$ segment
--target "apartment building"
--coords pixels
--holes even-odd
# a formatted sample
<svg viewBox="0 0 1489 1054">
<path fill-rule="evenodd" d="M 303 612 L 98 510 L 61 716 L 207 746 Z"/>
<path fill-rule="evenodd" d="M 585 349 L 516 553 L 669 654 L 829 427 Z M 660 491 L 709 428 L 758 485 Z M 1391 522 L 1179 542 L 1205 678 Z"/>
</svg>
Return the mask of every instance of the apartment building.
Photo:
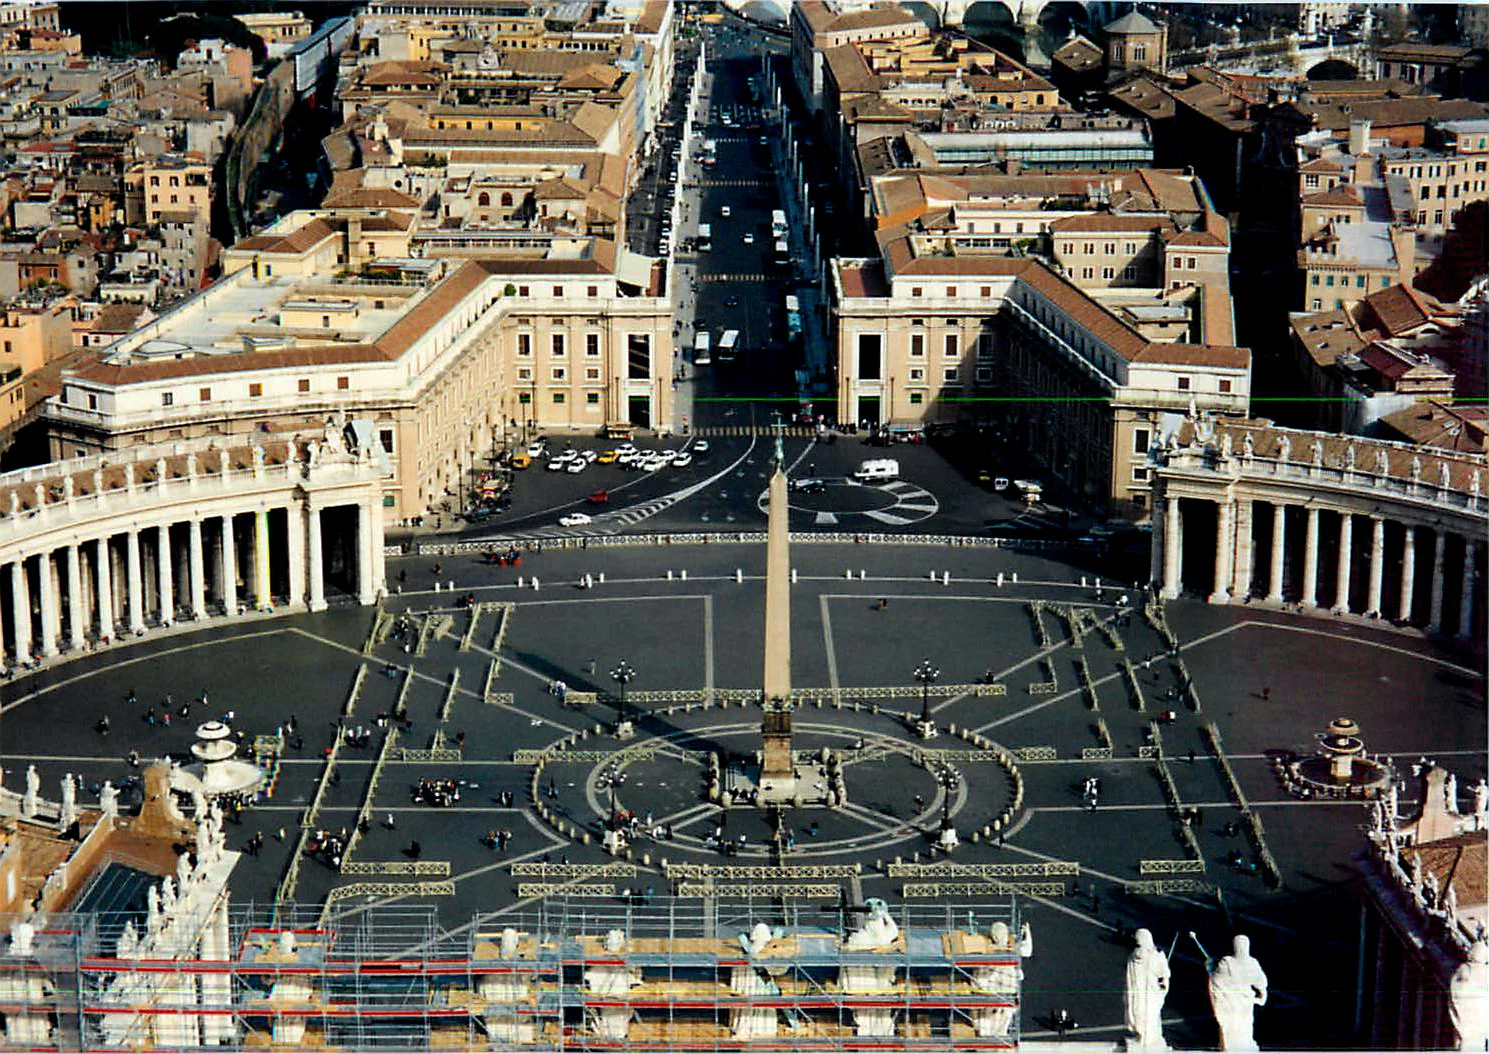
<svg viewBox="0 0 1489 1054">
<path fill-rule="evenodd" d="M 211 166 L 202 160 L 182 155 L 167 155 L 145 162 L 139 169 L 143 197 L 145 221 L 152 225 L 159 224 L 164 213 L 190 212 L 206 223 L 210 222 L 212 185 Z"/>
<path fill-rule="evenodd" d="M 1039 259 L 947 250 L 943 239 L 909 231 L 886 241 L 881 259 L 836 260 L 832 274 L 834 340 L 837 348 L 839 416 L 842 422 L 913 426 L 967 420 L 990 425 L 1032 454 L 1077 494 L 1122 514 L 1146 516 L 1149 488 L 1148 448 L 1161 429 L 1193 408 L 1244 415 L 1250 391 L 1250 353 L 1228 344 L 1154 340 Z"/>
<path fill-rule="evenodd" d="M 263 40 L 270 58 L 280 58 L 293 47 L 310 36 L 313 28 L 309 19 L 300 11 L 272 12 L 236 14 L 235 18 Z"/>
</svg>

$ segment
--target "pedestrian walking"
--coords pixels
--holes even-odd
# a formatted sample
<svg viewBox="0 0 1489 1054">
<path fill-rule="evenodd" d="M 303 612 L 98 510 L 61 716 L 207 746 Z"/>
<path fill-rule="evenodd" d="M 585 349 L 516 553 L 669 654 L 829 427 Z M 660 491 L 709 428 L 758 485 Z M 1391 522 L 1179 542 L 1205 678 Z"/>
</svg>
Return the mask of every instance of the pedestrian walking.
<svg viewBox="0 0 1489 1054">
<path fill-rule="evenodd" d="M 1264 702 L 1270 701 L 1271 693 L 1271 687 L 1264 687 L 1262 690 L 1262 698 Z"/>
</svg>

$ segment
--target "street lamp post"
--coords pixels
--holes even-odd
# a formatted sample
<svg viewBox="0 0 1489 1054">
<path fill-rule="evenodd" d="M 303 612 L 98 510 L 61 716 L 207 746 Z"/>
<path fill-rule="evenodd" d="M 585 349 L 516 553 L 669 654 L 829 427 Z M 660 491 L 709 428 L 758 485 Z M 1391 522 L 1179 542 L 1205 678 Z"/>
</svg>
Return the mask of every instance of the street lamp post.
<svg viewBox="0 0 1489 1054">
<path fill-rule="evenodd" d="M 932 665 L 929 660 L 924 660 L 915 670 L 912 676 L 922 686 L 922 710 L 920 720 L 922 724 L 929 724 L 931 720 L 929 709 L 929 687 L 939 679 L 940 670 Z"/>
<path fill-rule="evenodd" d="M 617 684 L 619 688 L 618 720 L 617 735 L 622 735 L 630 730 L 631 723 L 627 717 L 626 706 L 626 686 L 636 677 L 636 672 L 626 660 L 622 659 L 610 670 L 610 676 Z"/>
</svg>

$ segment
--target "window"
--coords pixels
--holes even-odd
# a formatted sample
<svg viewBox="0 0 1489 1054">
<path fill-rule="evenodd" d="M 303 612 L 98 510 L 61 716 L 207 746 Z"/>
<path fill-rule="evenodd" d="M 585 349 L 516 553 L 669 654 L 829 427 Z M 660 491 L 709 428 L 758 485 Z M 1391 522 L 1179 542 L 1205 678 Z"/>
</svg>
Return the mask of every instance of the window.
<svg viewBox="0 0 1489 1054">
<path fill-rule="evenodd" d="M 1305 175 L 1305 187 L 1310 188 L 1317 188 L 1319 185 L 1319 177 L 1316 175 Z"/>
<path fill-rule="evenodd" d="M 532 379 L 532 369 L 529 367 L 519 367 L 518 372 L 517 370 L 519 380 L 527 381 Z"/>
<path fill-rule="evenodd" d="M 627 366 L 629 379 L 649 379 L 652 373 L 650 336 L 646 334 L 627 334 Z"/>
<path fill-rule="evenodd" d="M 1083 255 L 1095 255 L 1095 243 L 1084 243 L 1083 248 Z"/>
<path fill-rule="evenodd" d="M 948 367 L 943 369 L 943 380 L 947 383 L 958 383 L 959 379 L 959 371 L 957 367 Z"/>
<path fill-rule="evenodd" d="M 490 204 L 490 194 L 484 191 L 479 194 L 477 203 L 479 207 L 488 207 Z"/>
<path fill-rule="evenodd" d="M 976 369 L 976 381 L 980 386 L 992 383 L 992 369 L 985 367 L 980 367 Z"/>
<path fill-rule="evenodd" d="M 1113 242 L 1108 242 L 1104 244 L 1104 251 L 1105 255 L 1116 255 L 1116 244 Z"/>
<path fill-rule="evenodd" d="M 1188 257 L 1187 267 L 1189 270 L 1193 270 L 1197 269 L 1197 257 Z"/>
<path fill-rule="evenodd" d="M 301 378 L 297 380 L 297 391 L 300 393 L 309 393 L 311 390 L 311 384 L 309 378 Z"/>
<path fill-rule="evenodd" d="M 1082 270 L 1082 278 L 1087 280 L 1094 278 L 1094 269 L 1091 267 L 1084 267 Z"/>
<path fill-rule="evenodd" d="M 1142 62 L 1146 60 L 1146 44 L 1142 43 L 1133 44 L 1132 55 L 1133 60 L 1137 62 Z"/>
<path fill-rule="evenodd" d="M 168 407 L 173 405 L 174 401 L 174 395 L 170 392 L 162 393 L 161 400 L 162 406 Z"/>
<path fill-rule="evenodd" d="M 519 357 L 531 356 L 532 352 L 532 337 L 530 333 L 519 333 L 517 340 L 518 344 L 517 349 L 517 353 Z"/>
<path fill-rule="evenodd" d="M 552 402 L 556 405 L 563 405 L 566 401 L 566 394 L 562 392 L 554 392 L 552 395 Z"/>
<path fill-rule="evenodd" d="M 248 385 L 248 394 L 250 398 L 257 398 L 262 396 L 263 392 L 263 387 L 262 383 L 255 382 Z"/>
<path fill-rule="evenodd" d="M 1190 390 L 1190 377 L 1181 376 L 1177 378 L 1177 386 L 1179 390 Z"/>
<path fill-rule="evenodd" d="M 909 401 L 910 405 L 918 406 L 923 404 L 924 400 L 924 393 L 920 392 L 911 392 L 909 395 Z"/>
<path fill-rule="evenodd" d="M 978 333 L 976 347 L 976 356 L 979 361 L 984 361 L 993 359 L 994 343 L 994 335 L 990 332 Z"/>
<path fill-rule="evenodd" d="M 982 286 L 980 290 L 980 296 L 983 298 L 987 298 L 991 297 L 991 286 Z"/>
<path fill-rule="evenodd" d="M 566 380 L 566 368 L 559 366 L 551 368 L 551 376 L 554 381 L 562 381 Z"/>
<path fill-rule="evenodd" d="M 953 357 L 959 354 L 959 338 L 957 334 L 950 333 L 945 335 L 944 354 L 948 357 Z"/>
<path fill-rule="evenodd" d="M 957 298 L 957 286 L 948 286 L 946 289 L 946 297 L 949 298 Z"/>
<path fill-rule="evenodd" d="M 921 298 L 923 295 L 923 291 L 922 287 L 912 287 L 911 292 L 912 298 Z"/>
<path fill-rule="evenodd" d="M 599 333 L 586 333 L 586 357 L 598 357 L 600 353 L 599 338 Z"/>
<path fill-rule="evenodd" d="M 1129 265 L 1122 269 L 1122 279 L 1126 281 L 1131 281 L 1136 279 L 1136 267 Z"/>
<path fill-rule="evenodd" d="M 1132 480 L 1135 482 L 1147 482 L 1149 478 L 1149 467 L 1145 465 L 1136 465 L 1132 467 Z"/>
<path fill-rule="evenodd" d="M 924 369 L 918 368 L 912 368 L 909 372 L 909 379 L 912 381 L 923 381 L 925 372 Z"/>
<path fill-rule="evenodd" d="M 381 429 L 379 433 L 379 439 L 384 452 L 390 454 L 394 454 L 394 433 L 392 429 Z"/>
<path fill-rule="evenodd" d="M 923 357 L 925 352 L 925 338 L 923 334 L 912 334 L 910 338 L 910 353 L 911 357 Z"/>
<path fill-rule="evenodd" d="M 556 285 L 552 287 L 553 292 L 552 293 L 553 297 L 558 298 L 562 298 L 564 295 L 564 287 L 560 285 Z"/>
<path fill-rule="evenodd" d="M 1232 382 L 1228 379 L 1221 379 L 1218 383 L 1218 389 L 1221 394 L 1229 394 L 1232 390 Z"/>
<path fill-rule="evenodd" d="M 858 377 L 862 380 L 881 380 L 881 366 L 882 337 L 878 334 L 859 334 L 858 339 Z"/>
<path fill-rule="evenodd" d="M 525 285 L 518 286 L 518 296 L 522 298 L 527 298 L 530 294 L 529 286 Z"/>
<path fill-rule="evenodd" d="M 598 392 L 586 392 L 586 404 L 589 406 L 599 406 L 600 396 Z"/>
<path fill-rule="evenodd" d="M 596 367 L 590 367 L 585 370 L 587 380 L 596 381 L 600 379 L 600 370 Z"/>
<path fill-rule="evenodd" d="M 513 204 L 513 196 L 510 191 L 501 193 L 500 204 L 503 207 L 511 207 Z"/>
<path fill-rule="evenodd" d="M 597 298 L 599 295 L 599 291 L 598 286 L 588 286 L 586 294 L 589 299 Z"/>
<path fill-rule="evenodd" d="M 565 339 L 563 334 L 552 334 L 551 341 L 552 353 L 553 357 L 563 357 L 565 354 Z"/>
<path fill-rule="evenodd" d="M 350 387 L 349 376 L 337 376 L 336 383 L 337 390 L 342 391 L 349 390 Z"/>
<path fill-rule="evenodd" d="M 211 389 L 207 387 L 199 389 L 199 402 L 211 402 Z"/>
<path fill-rule="evenodd" d="M 1136 428 L 1133 433 L 1133 453 L 1145 456 L 1149 450 L 1150 444 L 1150 430 L 1146 428 Z"/>
<path fill-rule="evenodd" d="M 529 392 L 521 392 L 518 397 L 519 399 L 519 404 L 524 406 L 532 404 L 532 394 Z"/>
<path fill-rule="evenodd" d="M 1110 280 L 1114 278 L 1115 272 L 1113 267 L 1108 266 L 1102 268 L 1101 277 L 1106 280 Z"/>
<path fill-rule="evenodd" d="M 1321 299 L 1316 297 L 1311 299 L 1311 310 L 1317 311 L 1321 309 Z"/>
</svg>

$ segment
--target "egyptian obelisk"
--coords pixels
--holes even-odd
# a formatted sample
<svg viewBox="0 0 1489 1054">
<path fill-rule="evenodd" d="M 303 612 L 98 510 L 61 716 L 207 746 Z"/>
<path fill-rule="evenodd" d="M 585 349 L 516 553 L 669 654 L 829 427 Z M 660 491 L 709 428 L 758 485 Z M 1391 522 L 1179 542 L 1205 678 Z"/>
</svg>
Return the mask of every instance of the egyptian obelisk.
<svg viewBox="0 0 1489 1054">
<path fill-rule="evenodd" d="M 788 489 L 781 438 L 778 432 L 776 439 L 776 467 L 769 483 L 768 500 L 765 629 L 763 746 L 760 791 L 761 801 L 783 801 L 794 797 L 796 787 L 791 740 L 790 690 L 790 578 Z"/>
</svg>

